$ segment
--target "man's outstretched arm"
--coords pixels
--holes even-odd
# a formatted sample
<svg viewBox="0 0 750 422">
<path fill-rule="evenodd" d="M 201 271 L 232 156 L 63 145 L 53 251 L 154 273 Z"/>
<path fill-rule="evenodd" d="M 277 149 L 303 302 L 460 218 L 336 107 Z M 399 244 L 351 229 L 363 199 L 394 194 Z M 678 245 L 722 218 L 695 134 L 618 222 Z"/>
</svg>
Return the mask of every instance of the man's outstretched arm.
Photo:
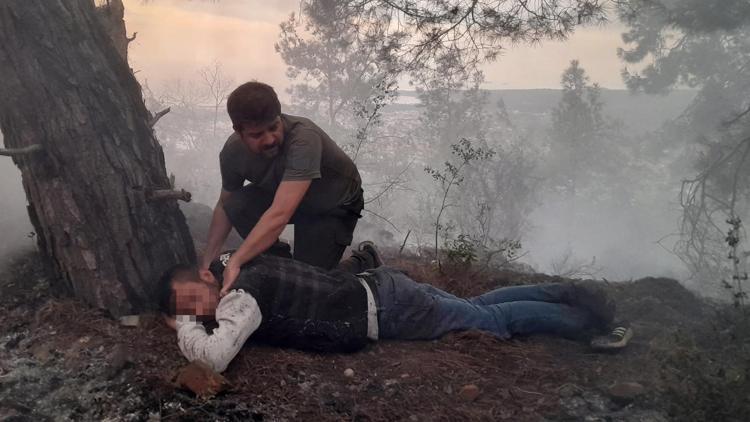
<svg viewBox="0 0 750 422">
<path fill-rule="evenodd" d="M 182 315 L 176 317 L 178 341 L 179 347 L 183 354 L 190 362 L 200 360 L 207 364 L 216 372 L 223 372 L 242 347 L 249 336 L 257 329 L 261 322 L 262 314 L 253 296 L 240 290 L 231 292 L 221 300 L 216 310 L 216 320 L 219 325 L 210 336 L 201 323 L 196 321 L 194 316 Z"/>
<path fill-rule="evenodd" d="M 263 214 L 242 244 L 232 255 L 227 264 L 224 272 L 222 294 L 230 290 L 239 272 L 240 267 L 266 250 L 276 241 L 296 210 L 309 188 L 312 180 L 303 180 L 299 181 L 285 181 L 280 183 L 271 205 Z"/>
<path fill-rule="evenodd" d="M 212 219 L 209 227 L 207 245 L 201 260 L 200 265 L 200 270 L 207 270 L 212 262 L 218 255 L 232 228 L 231 223 L 224 209 L 224 204 L 230 197 L 232 193 L 222 189 L 218 200 L 213 212 Z"/>
</svg>

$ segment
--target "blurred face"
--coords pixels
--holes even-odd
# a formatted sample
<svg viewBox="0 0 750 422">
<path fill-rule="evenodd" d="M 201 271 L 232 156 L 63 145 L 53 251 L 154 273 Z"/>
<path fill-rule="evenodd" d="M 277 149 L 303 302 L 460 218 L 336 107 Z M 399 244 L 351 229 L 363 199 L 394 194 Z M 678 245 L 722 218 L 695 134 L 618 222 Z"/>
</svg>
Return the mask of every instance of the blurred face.
<svg viewBox="0 0 750 422">
<path fill-rule="evenodd" d="M 242 130 L 238 132 L 242 141 L 253 153 L 260 154 L 268 158 L 273 158 L 278 154 L 283 140 L 283 125 L 280 116 L 268 123 L 252 125 L 248 124 L 244 124 Z"/>
<path fill-rule="evenodd" d="M 175 310 L 177 315 L 194 315 L 202 319 L 213 319 L 219 300 L 219 288 L 213 275 L 209 275 L 202 273 L 197 275 L 195 280 L 181 280 L 173 283 L 172 287 L 176 307 Z"/>
</svg>

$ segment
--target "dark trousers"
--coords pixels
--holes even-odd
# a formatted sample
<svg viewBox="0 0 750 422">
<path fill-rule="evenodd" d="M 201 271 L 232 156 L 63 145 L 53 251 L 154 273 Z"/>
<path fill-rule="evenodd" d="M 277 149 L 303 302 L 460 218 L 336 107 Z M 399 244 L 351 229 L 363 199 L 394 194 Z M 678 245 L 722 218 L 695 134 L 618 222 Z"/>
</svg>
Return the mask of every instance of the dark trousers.
<svg viewBox="0 0 750 422">
<path fill-rule="evenodd" d="M 289 223 L 294 225 L 294 251 L 292 255 L 290 245 L 278 241 L 265 253 L 291 258 L 326 269 L 336 268 L 346 248 L 352 241 L 352 235 L 363 207 L 362 190 L 358 199 L 353 204 L 339 207 L 324 213 L 308 213 L 298 208 Z M 249 185 L 233 193 L 224 204 L 224 209 L 232 225 L 243 238 L 247 237 L 262 215 L 272 205 L 274 194 Z"/>
<path fill-rule="evenodd" d="M 438 338 L 451 331 L 474 330 L 486 331 L 502 339 L 507 339 L 515 335 L 552 334 L 575 339 L 585 337 L 599 322 L 589 311 L 565 303 L 571 295 L 572 285 L 555 283 L 536 285 L 516 286 L 500 288 L 476 297 L 466 299 L 457 297 L 428 284 L 417 283 L 402 272 L 386 267 L 367 271 L 372 275 L 378 310 L 379 334 L 381 339 L 428 340 Z"/>
</svg>

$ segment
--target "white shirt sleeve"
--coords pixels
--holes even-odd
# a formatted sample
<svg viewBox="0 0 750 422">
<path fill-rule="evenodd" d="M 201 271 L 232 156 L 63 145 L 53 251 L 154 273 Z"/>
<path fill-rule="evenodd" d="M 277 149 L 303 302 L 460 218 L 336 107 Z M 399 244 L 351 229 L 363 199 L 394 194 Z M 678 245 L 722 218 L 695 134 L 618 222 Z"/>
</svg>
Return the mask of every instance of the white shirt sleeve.
<svg viewBox="0 0 750 422">
<path fill-rule="evenodd" d="M 217 307 L 215 317 L 219 326 L 209 336 L 202 323 L 196 321 L 195 317 L 190 315 L 180 315 L 176 317 L 178 344 L 184 356 L 190 361 L 201 360 L 217 372 L 223 372 L 242 347 L 249 336 L 257 329 L 261 322 L 262 316 L 261 312 L 254 297 L 242 290 L 234 290 L 221 299 Z"/>
</svg>

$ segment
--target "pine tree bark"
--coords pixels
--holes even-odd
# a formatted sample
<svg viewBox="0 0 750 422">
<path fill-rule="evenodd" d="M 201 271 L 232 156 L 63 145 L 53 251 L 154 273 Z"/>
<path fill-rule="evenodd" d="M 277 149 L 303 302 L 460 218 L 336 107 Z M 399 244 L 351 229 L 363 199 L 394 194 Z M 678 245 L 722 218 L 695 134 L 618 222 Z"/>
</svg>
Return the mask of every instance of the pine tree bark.
<svg viewBox="0 0 750 422">
<path fill-rule="evenodd" d="M 151 118 L 143 103 L 140 87 L 103 26 L 92 0 L 4 0 L 0 6 L 0 123 L 6 148 L 14 149 L 40 145 L 43 151 L 13 155 L 14 162 L 21 170 L 31 221 L 35 228 L 40 248 L 51 261 L 61 280 L 66 282 L 76 296 L 117 316 L 150 308 L 155 302 L 155 285 L 162 271 L 175 263 L 195 260 L 195 253 L 185 220 L 174 199 L 156 200 L 151 198 L 151 191 L 170 189 L 162 150 L 148 122 Z"/>
</svg>

